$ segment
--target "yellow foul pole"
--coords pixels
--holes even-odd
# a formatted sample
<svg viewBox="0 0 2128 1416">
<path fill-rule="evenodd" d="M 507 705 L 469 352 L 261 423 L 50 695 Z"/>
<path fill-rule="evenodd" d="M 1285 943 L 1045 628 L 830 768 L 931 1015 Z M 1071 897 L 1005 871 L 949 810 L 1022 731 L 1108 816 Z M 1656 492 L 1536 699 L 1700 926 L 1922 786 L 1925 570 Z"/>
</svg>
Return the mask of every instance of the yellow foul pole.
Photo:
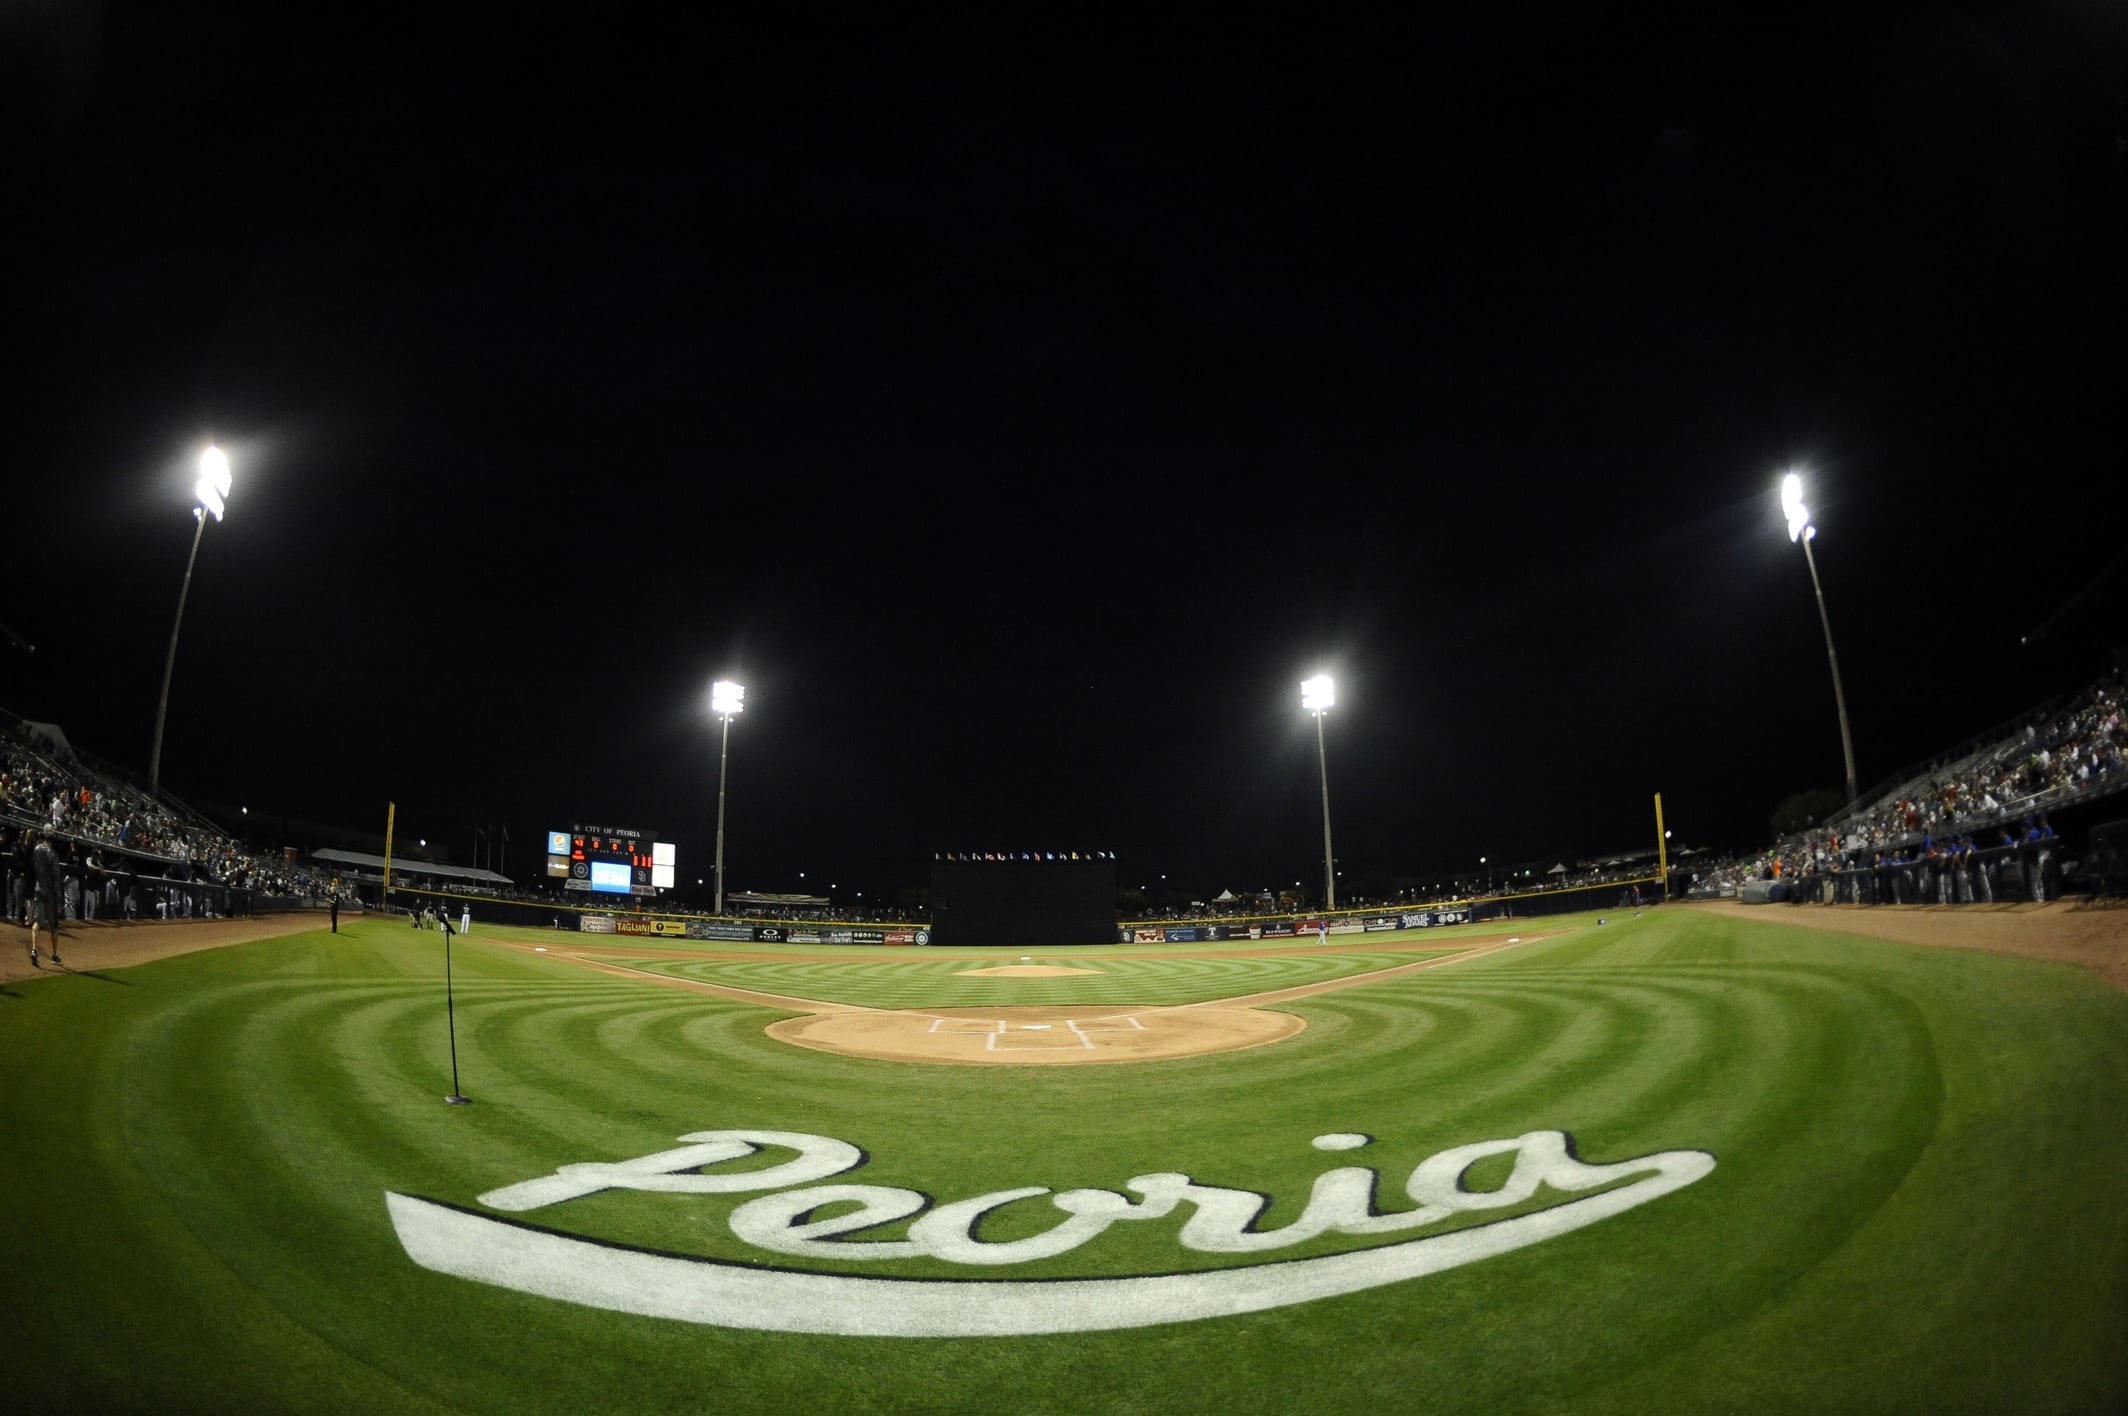
<svg viewBox="0 0 2128 1416">
<path fill-rule="evenodd" d="M 389 913 L 389 892 L 391 881 L 391 864 L 393 839 L 396 811 L 396 802 L 389 802 L 385 843 L 382 893 L 380 897 L 380 909 L 384 912 Z"/>
<path fill-rule="evenodd" d="M 1664 893 L 1664 899 L 1668 898 L 1667 838 L 1664 826 L 1661 794 L 1657 791 L 1654 795 L 1655 822 L 1658 851 L 1659 873 Z"/>
</svg>

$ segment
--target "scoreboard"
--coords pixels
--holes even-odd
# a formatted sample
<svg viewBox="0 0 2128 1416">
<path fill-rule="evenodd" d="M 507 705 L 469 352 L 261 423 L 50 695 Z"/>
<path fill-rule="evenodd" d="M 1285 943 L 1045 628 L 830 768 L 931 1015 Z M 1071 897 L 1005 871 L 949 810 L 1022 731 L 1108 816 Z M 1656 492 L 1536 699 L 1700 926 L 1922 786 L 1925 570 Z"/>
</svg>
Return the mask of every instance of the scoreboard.
<svg viewBox="0 0 2128 1416">
<path fill-rule="evenodd" d="M 547 875 L 563 879 L 566 890 L 648 897 L 673 884 L 673 847 L 654 841 L 655 832 L 593 824 L 575 824 L 567 831 L 548 831 Z"/>
</svg>

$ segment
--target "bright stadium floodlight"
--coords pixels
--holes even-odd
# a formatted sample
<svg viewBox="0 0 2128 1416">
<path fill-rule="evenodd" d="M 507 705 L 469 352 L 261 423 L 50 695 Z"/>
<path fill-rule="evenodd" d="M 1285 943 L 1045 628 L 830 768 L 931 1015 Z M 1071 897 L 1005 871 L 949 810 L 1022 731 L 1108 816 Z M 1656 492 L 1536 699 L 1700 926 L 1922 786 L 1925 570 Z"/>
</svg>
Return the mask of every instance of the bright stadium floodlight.
<svg viewBox="0 0 2128 1416">
<path fill-rule="evenodd" d="M 1852 805 L 1857 798 L 1857 781 L 1849 718 L 1825 601 L 1812 550 L 1816 530 L 1804 501 L 1802 479 L 1796 471 L 1790 471 L 1783 478 L 1779 492 L 1790 541 L 1801 544 L 1804 550 L 1824 633 L 1834 688 L 1843 748 L 1848 803 Z"/>
<path fill-rule="evenodd" d="M 744 710 L 745 687 L 735 682 L 721 679 L 712 683 L 710 706 L 712 712 L 722 719 L 718 805 L 714 868 L 715 890 L 713 914 L 722 916 L 724 902 L 724 858 L 729 731 L 732 719 Z"/>
<path fill-rule="evenodd" d="M 199 456 L 197 464 L 199 475 L 194 488 L 197 504 L 193 511 L 196 529 L 181 589 L 157 712 L 150 764 L 151 789 L 159 787 L 160 756 L 178 638 L 192 574 L 208 513 L 219 523 L 223 518 L 232 485 L 229 459 L 218 447 L 211 444 Z"/>
<path fill-rule="evenodd" d="M 200 476 L 195 485 L 195 494 L 200 507 L 211 512 L 218 523 L 223 519 L 226 501 L 232 486 L 231 473 L 227 457 L 218 447 L 211 445 L 201 453 L 198 462 Z"/>
<path fill-rule="evenodd" d="M 1320 674 L 1301 682 L 1302 705 L 1316 720 L 1323 813 L 1325 864 L 1326 911 L 1336 909 L 1334 857 L 1332 845 L 1327 778 L 1327 762 L 1324 738 L 1323 719 L 1327 711 L 1335 703 L 1334 686 L 1330 676 Z"/>
<path fill-rule="evenodd" d="M 1781 487 L 1781 502 L 1791 541 L 1796 541 L 1810 526 L 1809 511 L 1802 498 L 1802 485 L 1800 475 L 1791 471 L 1784 477 Z"/>
</svg>

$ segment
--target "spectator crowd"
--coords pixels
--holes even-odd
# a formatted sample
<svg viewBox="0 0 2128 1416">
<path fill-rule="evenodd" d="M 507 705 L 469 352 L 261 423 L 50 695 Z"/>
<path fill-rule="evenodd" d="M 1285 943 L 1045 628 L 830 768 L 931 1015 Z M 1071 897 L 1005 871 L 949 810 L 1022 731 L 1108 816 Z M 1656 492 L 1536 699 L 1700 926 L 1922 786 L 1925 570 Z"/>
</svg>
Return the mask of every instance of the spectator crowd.
<svg viewBox="0 0 2128 1416">
<path fill-rule="evenodd" d="M 1691 894 L 1734 894 L 1750 880 L 1780 881 L 1786 895 L 1821 902 L 1943 904 L 2055 899 L 2061 893 L 2064 856 L 2049 810 L 2128 788 L 2128 714 L 2122 703 L 2128 680 L 2118 671 L 2099 680 L 2066 706 L 1951 763 L 1920 774 L 1864 805 L 1777 841 L 1769 850 L 1707 870 L 1693 879 Z"/>
<path fill-rule="evenodd" d="M 33 838 L 49 841 L 60 867 L 61 919 L 81 921 L 189 917 L 244 912 L 260 896 L 313 898 L 330 889 L 312 870 L 253 853 L 203 819 L 189 816 L 114 773 L 94 769 L 63 743 L 24 723 L 0 719 L 0 881 L 10 922 L 25 923 L 29 908 Z"/>
<path fill-rule="evenodd" d="M 2062 889 L 2063 850 L 2048 815 L 2051 808 L 2128 788 L 2128 710 L 2123 709 L 2124 675 L 2115 671 L 2060 708 L 1948 764 L 1930 769 L 1822 824 L 1792 833 L 1761 852 L 1707 867 L 1689 877 L 1688 895 L 1735 895 L 1750 881 L 1778 881 L 1787 897 L 1842 903 L 1956 904 L 2054 898 Z M 325 869 L 253 852 L 213 824 L 82 758 L 51 731 L 0 715 L 0 891 L 10 922 L 26 923 L 30 905 L 33 840 L 41 836 L 59 859 L 63 920 L 166 918 L 246 912 L 262 897 L 318 903 L 341 891 L 342 880 Z M 779 908 L 777 916 L 854 922 L 903 920 L 925 912 L 905 906 L 819 905 Z M 584 906 L 606 903 L 515 886 L 451 884 L 445 890 L 533 904 Z M 1642 863 L 1607 862 L 1522 887 L 1554 890 L 1584 888 L 1646 868 Z M 1147 905 L 1147 915 L 1253 914 L 1267 907 L 1263 899 L 1230 897 L 1217 901 Z M 1435 888 L 1399 892 L 1395 898 L 1345 900 L 1347 908 L 1395 907 L 1463 893 Z M 673 909 L 630 899 L 612 902 L 616 910 Z"/>
</svg>

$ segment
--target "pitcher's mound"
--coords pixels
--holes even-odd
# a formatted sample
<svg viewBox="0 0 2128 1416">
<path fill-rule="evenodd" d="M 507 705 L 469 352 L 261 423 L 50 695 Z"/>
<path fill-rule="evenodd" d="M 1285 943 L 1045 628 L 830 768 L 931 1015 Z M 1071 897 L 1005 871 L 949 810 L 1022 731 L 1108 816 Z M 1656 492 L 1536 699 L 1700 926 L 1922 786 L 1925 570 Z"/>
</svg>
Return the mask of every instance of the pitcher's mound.
<svg viewBox="0 0 2128 1416">
<path fill-rule="evenodd" d="M 826 1052 L 890 1060 L 977 1065 L 1072 1065 L 1159 1060 L 1250 1048 L 1278 1041 L 1303 1031 L 1306 1022 L 1295 1014 L 1249 1007 L 1194 1006 L 1171 1008 L 1118 1009 L 1053 1007 L 857 1012 L 809 1015 L 782 1020 L 767 1027 L 768 1034 L 788 1043 Z"/>
<path fill-rule="evenodd" d="M 1048 977 L 1093 974 L 1099 974 L 1101 970 L 1064 966 L 1042 965 L 1008 965 L 958 971 L 959 976 L 1020 977 Z"/>
</svg>

